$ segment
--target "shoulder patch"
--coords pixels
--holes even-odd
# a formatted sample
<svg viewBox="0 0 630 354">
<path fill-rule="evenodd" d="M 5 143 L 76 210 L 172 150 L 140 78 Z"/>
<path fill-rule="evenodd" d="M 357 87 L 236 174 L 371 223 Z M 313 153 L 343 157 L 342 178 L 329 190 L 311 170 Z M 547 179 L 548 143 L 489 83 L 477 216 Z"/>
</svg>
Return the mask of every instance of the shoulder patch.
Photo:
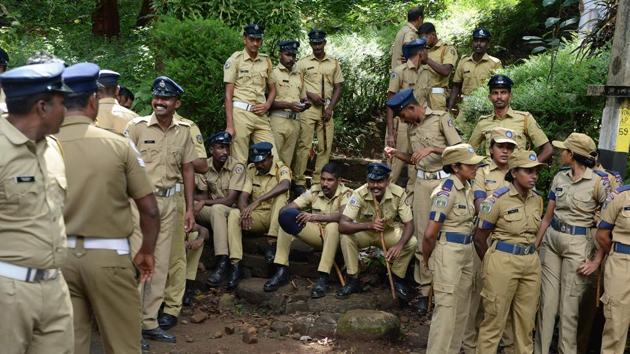
<svg viewBox="0 0 630 354">
<path fill-rule="evenodd" d="M 489 198 L 485 200 L 480 204 L 480 212 L 487 213 L 488 213 L 491 211 L 494 204 L 495 199 L 493 198 Z"/>
<path fill-rule="evenodd" d="M 390 79 L 396 79 L 397 75 L 398 76 L 396 72 L 391 72 Z"/>
<path fill-rule="evenodd" d="M 447 206 L 448 204 L 448 196 L 440 195 L 436 195 L 436 196 L 433 201 L 433 206 L 439 208 L 443 208 Z"/>
<path fill-rule="evenodd" d="M 624 192 L 630 190 L 630 185 L 623 185 L 625 186 L 621 186 L 616 189 L 616 192 L 619 193 Z"/>
<path fill-rule="evenodd" d="M 454 184 L 453 180 L 449 178 L 445 181 L 444 182 L 442 186 L 442 190 L 445 191 L 451 191 Z"/>
<path fill-rule="evenodd" d="M 196 137 L 197 143 L 202 144 L 203 144 L 203 139 L 201 134 L 198 134 Z"/>
<path fill-rule="evenodd" d="M 360 202 L 356 195 L 352 195 L 348 202 L 348 204 L 354 207 L 358 207 L 360 204 Z"/>
<path fill-rule="evenodd" d="M 234 168 L 234 173 L 238 174 L 242 174 L 244 170 L 244 166 L 242 164 L 238 163 Z"/>
<path fill-rule="evenodd" d="M 498 189 L 494 191 L 492 195 L 495 197 L 499 197 L 505 194 L 509 191 L 509 187 L 504 187 L 506 186 L 499 188 Z"/>
</svg>

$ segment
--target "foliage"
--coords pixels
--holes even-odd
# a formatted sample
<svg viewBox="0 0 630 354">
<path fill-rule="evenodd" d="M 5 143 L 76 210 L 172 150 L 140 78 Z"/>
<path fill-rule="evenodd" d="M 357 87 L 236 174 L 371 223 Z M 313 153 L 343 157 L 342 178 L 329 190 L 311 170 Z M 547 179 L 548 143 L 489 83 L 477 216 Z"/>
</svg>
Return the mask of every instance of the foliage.
<svg viewBox="0 0 630 354">
<path fill-rule="evenodd" d="M 224 102 L 223 66 L 227 58 L 234 52 L 240 49 L 242 45 L 240 34 L 216 19 L 193 19 L 179 20 L 173 17 L 163 16 L 155 23 L 151 33 L 153 50 L 164 68 L 160 73 L 167 75 L 182 85 L 185 90 L 182 100 L 182 106 L 179 111 L 183 116 L 196 121 L 206 136 L 219 129 L 225 128 Z"/>
<path fill-rule="evenodd" d="M 612 40 L 615 30 L 617 10 L 619 2 L 615 0 L 598 0 L 597 4 L 602 7 L 601 11 L 604 15 L 594 26 L 593 30 L 589 33 L 585 34 L 584 39 L 578 49 L 578 53 L 581 55 L 592 55 L 597 53 L 600 49 L 605 47 Z"/>
</svg>

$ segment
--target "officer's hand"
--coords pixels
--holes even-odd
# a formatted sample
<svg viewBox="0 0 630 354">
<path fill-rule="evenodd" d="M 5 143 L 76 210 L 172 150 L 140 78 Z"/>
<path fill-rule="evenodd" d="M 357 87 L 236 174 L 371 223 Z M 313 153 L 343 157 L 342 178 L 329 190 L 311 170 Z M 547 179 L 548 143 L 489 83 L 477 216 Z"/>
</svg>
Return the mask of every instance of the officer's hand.
<svg viewBox="0 0 630 354">
<path fill-rule="evenodd" d="M 326 106 L 324 110 L 323 117 L 324 122 L 328 122 L 332 117 L 333 115 L 333 111 L 332 107 L 328 106 Z"/>
<path fill-rule="evenodd" d="M 397 149 L 395 148 L 390 146 L 386 146 L 384 149 L 384 152 L 387 157 L 387 158 L 391 158 L 396 155 Z"/>
<path fill-rule="evenodd" d="M 186 211 L 184 221 L 184 228 L 185 232 L 191 232 L 195 226 L 195 221 L 193 212 L 190 210 L 188 211 Z"/>
<path fill-rule="evenodd" d="M 309 93 L 307 94 L 312 103 L 318 106 L 324 106 L 326 103 L 324 99 L 322 97 L 317 94 L 313 93 Z"/>
<path fill-rule="evenodd" d="M 235 131 L 233 127 L 226 127 L 225 130 L 228 134 L 229 133 L 232 137 L 233 140 L 235 136 Z"/>
<path fill-rule="evenodd" d="M 385 256 L 388 262 L 391 262 L 397 258 L 400 254 L 403 247 L 399 242 L 392 247 L 388 249 L 386 254 Z"/>
<path fill-rule="evenodd" d="M 154 270 L 154 258 L 153 254 L 147 253 L 142 250 L 140 250 L 136 255 L 133 260 L 136 267 L 140 273 L 140 282 L 142 283 L 150 280 L 153 274 Z"/>
<path fill-rule="evenodd" d="M 385 227 L 384 220 L 381 218 L 376 218 L 372 223 L 371 228 L 375 231 L 380 232 L 384 231 L 384 225 Z"/>
<path fill-rule="evenodd" d="M 588 260 L 583 263 L 578 267 L 577 272 L 577 273 L 582 275 L 584 276 L 588 276 L 590 275 L 597 270 L 600 264 L 600 262 L 594 259 L 595 260 Z"/>
<path fill-rule="evenodd" d="M 191 241 L 187 241 L 186 244 L 186 248 L 190 250 L 194 250 L 198 249 L 203 246 L 204 242 L 204 240 L 202 237 L 198 237 L 197 239 Z"/>
<path fill-rule="evenodd" d="M 391 147 L 395 147 L 396 143 L 396 137 L 392 134 L 388 133 L 386 137 L 386 146 Z"/>
<path fill-rule="evenodd" d="M 241 228 L 244 230 L 250 230 L 251 228 L 252 220 L 250 215 L 247 215 L 243 216 L 242 214 L 241 219 Z"/>
<path fill-rule="evenodd" d="M 257 115 L 261 116 L 263 115 L 268 111 L 269 107 L 267 104 L 256 104 L 251 108 L 251 112 Z"/>
<path fill-rule="evenodd" d="M 302 103 L 298 102 L 292 102 L 290 106 L 291 111 L 296 112 L 298 113 L 303 111 L 305 106 Z"/>
<path fill-rule="evenodd" d="M 416 164 L 425 157 L 432 153 L 432 151 L 433 151 L 431 147 L 426 147 L 415 151 L 412 155 L 411 159 L 411 163 L 415 165 Z"/>
<path fill-rule="evenodd" d="M 305 212 L 300 212 L 296 218 L 296 222 L 297 220 L 298 224 L 303 225 L 310 221 L 313 221 L 314 215 L 310 213 Z"/>
<path fill-rule="evenodd" d="M 310 101 L 303 99 L 301 101 L 302 106 L 302 110 L 299 112 L 302 112 L 310 108 L 312 105 Z"/>
<path fill-rule="evenodd" d="M 202 201 L 199 201 L 195 200 L 194 202 L 193 200 L 193 211 L 194 215 L 198 215 L 199 213 L 205 205 L 206 204 Z"/>
<path fill-rule="evenodd" d="M 420 63 L 423 64 L 427 64 L 428 58 L 428 51 L 421 51 L 420 58 Z"/>
</svg>

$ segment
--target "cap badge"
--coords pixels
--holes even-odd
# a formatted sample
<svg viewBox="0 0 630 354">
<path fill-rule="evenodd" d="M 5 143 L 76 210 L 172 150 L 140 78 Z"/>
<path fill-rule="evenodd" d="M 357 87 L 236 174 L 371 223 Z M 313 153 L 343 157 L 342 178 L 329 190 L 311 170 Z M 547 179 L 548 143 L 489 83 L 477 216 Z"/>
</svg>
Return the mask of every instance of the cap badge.
<svg viewBox="0 0 630 354">
<path fill-rule="evenodd" d="M 259 26 L 257 25 L 258 24 L 254 25 L 254 30 L 258 31 L 259 30 Z"/>
<path fill-rule="evenodd" d="M 513 137 L 513 135 L 512 131 L 508 131 L 510 130 L 506 131 L 506 137 L 511 138 Z"/>
<path fill-rule="evenodd" d="M 469 153 L 474 154 L 475 152 L 473 148 L 472 147 L 468 147 L 467 150 Z"/>
<path fill-rule="evenodd" d="M 537 154 L 531 153 L 528 158 L 530 159 L 528 160 L 535 161 L 536 161 L 537 158 L 536 155 Z"/>
<path fill-rule="evenodd" d="M 165 82 L 164 80 L 160 80 L 159 84 L 158 84 L 160 88 L 165 88 L 166 86 Z"/>
</svg>

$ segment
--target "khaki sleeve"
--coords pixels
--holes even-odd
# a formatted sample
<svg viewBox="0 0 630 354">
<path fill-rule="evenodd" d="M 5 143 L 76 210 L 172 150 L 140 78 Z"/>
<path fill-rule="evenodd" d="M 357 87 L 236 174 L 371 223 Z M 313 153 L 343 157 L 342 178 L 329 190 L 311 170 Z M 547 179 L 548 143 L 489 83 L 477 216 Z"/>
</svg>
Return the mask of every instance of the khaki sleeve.
<svg viewBox="0 0 630 354">
<path fill-rule="evenodd" d="M 455 127 L 453 120 L 449 113 L 443 114 L 440 119 L 441 123 L 442 132 L 447 142 L 448 146 L 450 146 L 461 143 L 461 138 Z"/>
<path fill-rule="evenodd" d="M 416 39 L 418 39 L 418 34 L 415 32 L 410 30 L 404 34 L 402 41 L 402 44 L 404 44 Z"/>
<path fill-rule="evenodd" d="M 484 200 L 487 196 L 487 192 L 485 188 L 485 168 L 479 168 L 475 177 L 473 185 L 473 195 L 475 200 L 480 199 Z"/>
<path fill-rule="evenodd" d="M 356 219 L 359 214 L 359 212 L 364 203 L 363 199 L 359 196 L 357 192 L 355 191 L 350 198 L 342 214 L 353 220 L 357 220 Z"/>
<path fill-rule="evenodd" d="M 279 181 L 283 181 L 286 180 L 291 181 L 292 177 L 291 176 L 291 172 L 290 168 L 286 166 L 282 166 L 279 170 Z"/>
<path fill-rule="evenodd" d="M 457 63 L 458 55 L 456 50 L 455 47 L 449 45 L 445 51 L 444 56 L 444 58 L 442 64 L 448 64 L 453 65 L 454 68 L 456 63 Z"/>
<path fill-rule="evenodd" d="M 312 202 L 312 194 L 310 189 L 303 193 L 293 201 L 298 207 L 298 208 L 303 209 L 310 207 Z"/>
<path fill-rule="evenodd" d="M 333 79 L 333 84 L 338 84 L 344 82 L 344 79 L 339 60 L 335 59 L 335 67 Z"/>
<path fill-rule="evenodd" d="M 243 192 L 251 194 L 253 190 L 253 180 L 254 174 L 256 170 L 253 168 L 248 168 L 245 179 L 242 191 Z"/>
<path fill-rule="evenodd" d="M 207 159 L 207 155 L 204 143 L 203 137 L 198 126 L 194 124 L 190 126 L 190 132 L 194 146 L 197 157 L 198 158 L 200 158 Z"/>
<path fill-rule="evenodd" d="M 239 163 L 235 165 L 230 174 L 230 178 L 228 186 L 228 190 L 243 191 L 244 187 L 246 178 L 246 174 L 245 169 L 243 164 Z"/>
<path fill-rule="evenodd" d="M 429 220 L 431 220 L 439 223 L 443 223 L 455 204 L 454 195 L 446 191 L 442 191 L 440 190 L 431 197 L 431 208 L 429 214 Z"/>
<path fill-rule="evenodd" d="M 138 137 L 136 133 L 136 129 L 135 124 L 133 121 L 129 121 L 126 127 L 123 132 L 124 137 L 125 136 L 136 145 L 138 144 Z"/>
<path fill-rule="evenodd" d="M 228 58 L 224 65 L 224 77 L 223 82 L 226 83 L 235 83 L 237 79 L 237 69 L 236 60 L 233 55 L 229 58 Z"/>
<path fill-rule="evenodd" d="M 602 205 L 606 200 L 611 191 L 612 193 L 610 179 L 609 181 L 608 176 L 604 177 L 599 176 L 601 177 L 600 178 L 596 186 L 594 193 L 596 195 L 594 195 L 599 204 Z"/>
<path fill-rule="evenodd" d="M 476 149 L 478 149 L 483 143 L 485 139 L 485 135 L 483 134 L 481 125 L 481 121 L 475 125 L 475 126 L 470 136 L 468 143 Z"/>
<path fill-rule="evenodd" d="M 498 220 L 500 213 L 500 202 L 491 196 L 482 202 L 480 207 L 479 216 L 479 228 L 485 230 L 493 230 Z"/>
<path fill-rule="evenodd" d="M 625 198 L 625 195 L 616 195 L 613 200 L 603 205 L 601 213 L 601 220 L 598 226 L 600 228 L 612 229 L 616 222 L 617 217 L 622 210 Z"/>
<path fill-rule="evenodd" d="M 125 171 L 127 182 L 127 191 L 129 196 L 134 199 L 139 199 L 153 193 L 153 188 L 145 169 L 145 164 L 140 154 L 135 145 L 132 141 L 129 141 L 124 150 L 126 155 L 125 157 Z"/>
<path fill-rule="evenodd" d="M 187 163 L 191 162 L 196 159 L 197 159 L 197 154 L 195 150 L 195 147 L 192 141 L 192 139 L 185 139 L 185 142 L 183 148 L 183 154 L 182 163 Z M 190 130 L 188 130 L 188 131 L 190 135 Z"/>
<path fill-rule="evenodd" d="M 409 222 L 413 220 L 413 217 L 411 207 L 407 202 L 408 197 L 407 196 L 406 192 L 403 192 L 403 193 L 398 202 L 397 211 L 399 215 L 402 222 L 405 223 Z"/>
<path fill-rule="evenodd" d="M 300 80 L 301 84 L 300 89 L 300 98 L 307 98 L 307 96 L 306 85 L 305 85 L 303 73 L 300 72 Z"/>
<path fill-rule="evenodd" d="M 527 131 L 529 138 L 532 142 L 533 146 L 537 148 L 549 142 L 549 140 L 537 122 L 531 114 L 527 113 L 529 115 L 527 118 L 528 120 Z"/>
<path fill-rule="evenodd" d="M 401 88 L 401 83 L 402 77 L 399 72 L 395 69 L 391 72 L 388 88 L 388 92 L 397 93 Z"/>
<path fill-rule="evenodd" d="M 266 59 L 267 63 L 267 85 L 272 85 L 276 82 L 272 72 L 273 70 L 273 66 L 271 61 L 270 58 L 267 57 Z"/>
<path fill-rule="evenodd" d="M 463 81 L 463 65 L 462 61 L 460 61 L 457 66 L 453 77 L 453 83 L 462 83 Z"/>
</svg>

